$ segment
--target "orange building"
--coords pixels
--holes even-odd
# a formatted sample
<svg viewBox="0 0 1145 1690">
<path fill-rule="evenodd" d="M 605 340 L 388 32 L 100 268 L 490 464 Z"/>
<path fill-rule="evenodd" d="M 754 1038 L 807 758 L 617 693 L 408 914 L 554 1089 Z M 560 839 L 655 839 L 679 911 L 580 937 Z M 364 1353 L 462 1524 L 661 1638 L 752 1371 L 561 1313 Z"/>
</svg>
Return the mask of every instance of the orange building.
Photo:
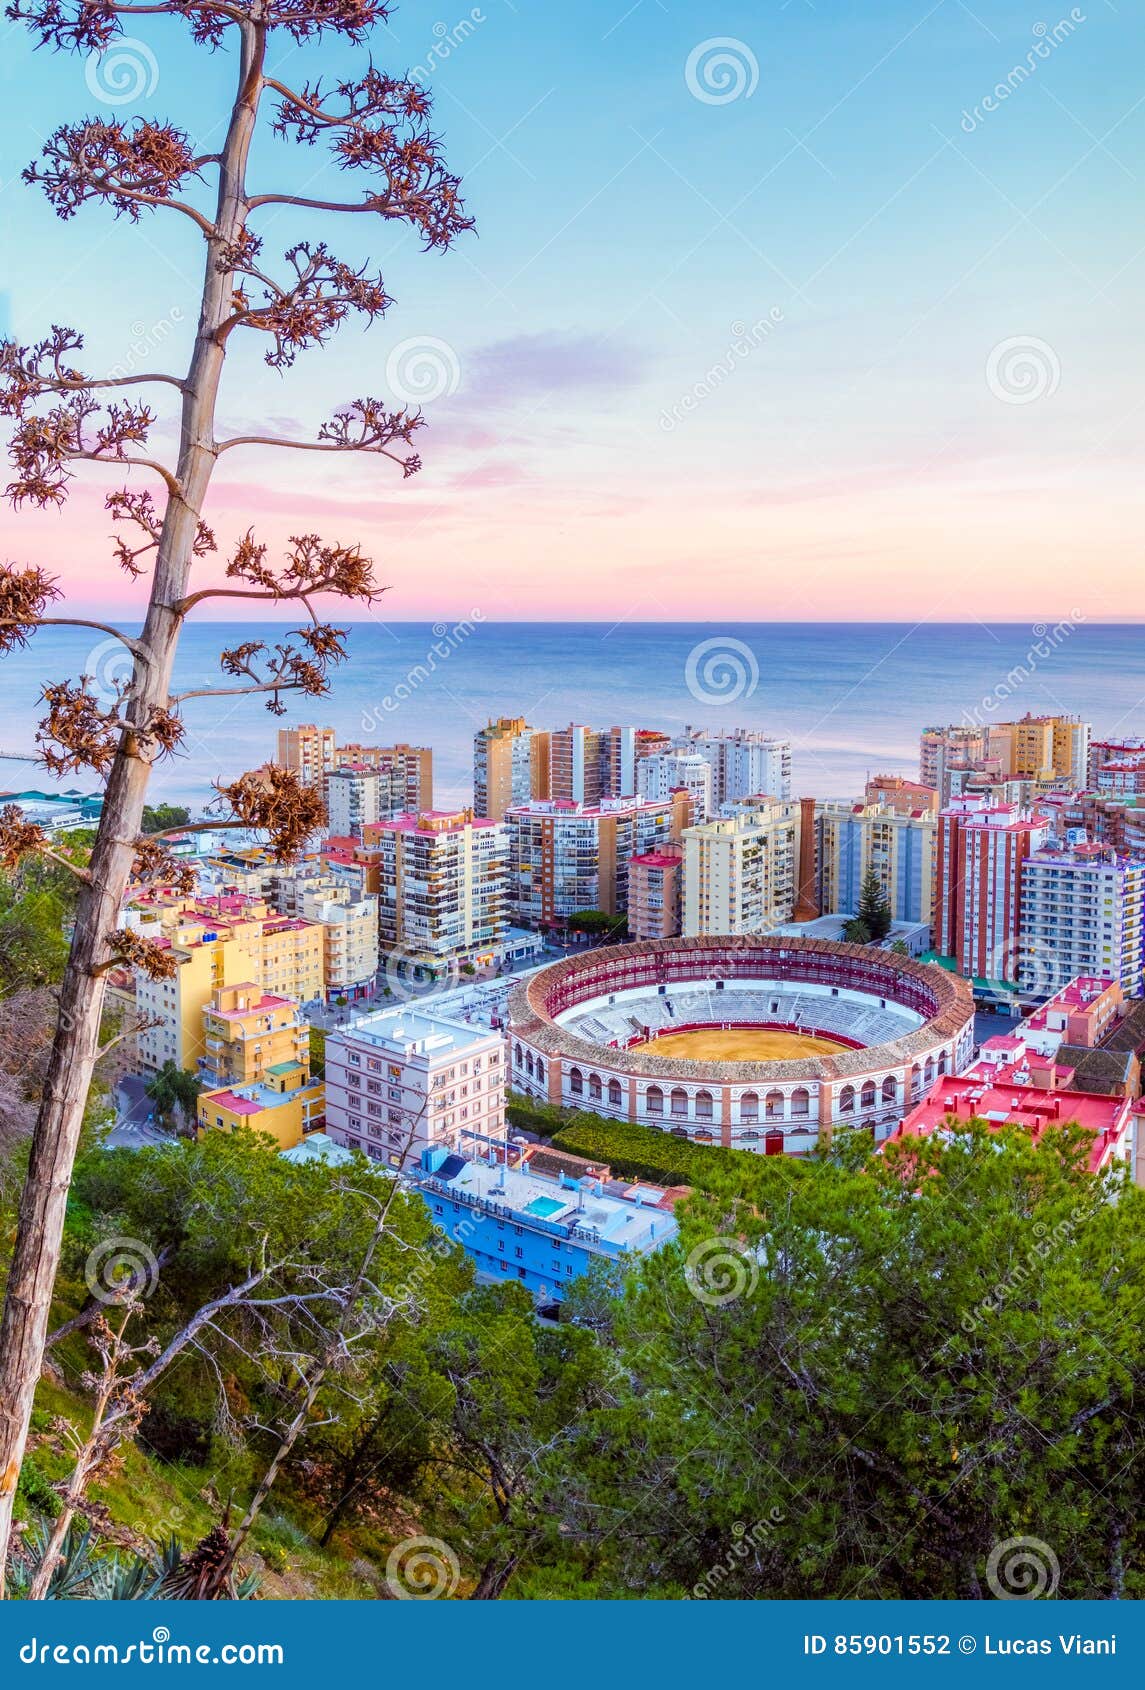
<svg viewBox="0 0 1145 1690">
<path fill-rule="evenodd" d="M 218 1085 L 241 1085 L 256 1081 L 283 1064 L 299 1067 L 309 1075 L 309 1025 L 292 999 L 263 992 L 257 985 L 249 981 L 216 988 L 202 1012 L 204 1056 L 201 1065 L 204 1076 Z"/>
</svg>

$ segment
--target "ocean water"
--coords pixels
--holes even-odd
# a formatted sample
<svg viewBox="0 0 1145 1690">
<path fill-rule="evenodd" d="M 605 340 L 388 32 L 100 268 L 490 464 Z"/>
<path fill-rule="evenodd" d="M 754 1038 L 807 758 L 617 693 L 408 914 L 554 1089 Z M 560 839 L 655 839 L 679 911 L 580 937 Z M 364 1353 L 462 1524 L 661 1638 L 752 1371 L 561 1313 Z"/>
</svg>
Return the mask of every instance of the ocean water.
<svg viewBox="0 0 1145 1690">
<path fill-rule="evenodd" d="M 358 623 L 349 631 L 349 660 L 334 672 L 331 695 L 322 701 L 285 697 L 289 713 L 276 719 L 261 698 L 198 699 L 184 705 L 187 738 L 183 753 L 159 766 L 151 789 L 156 797 L 199 805 L 211 796 L 211 787 L 274 755 L 277 727 L 308 720 L 332 724 L 342 740 L 430 744 L 435 752 L 435 800 L 440 806 L 469 801 L 473 734 L 491 715 L 521 715 L 542 729 L 575 721 L 680 730 L 687 724 L 764 729 L 793 739 L 793 794 L 847 799 L 859 793 L 869 772 L 916 774 L 918 735 L 930 723 L 1008 720 L 1026 713 L 1077 712 L 1093 721 L 1095 731 L 1145 735 L 1145 628 L 1131 624 L 1101 625 L 1078 621 L 1053 624 L 692 624 Z M 121 661 L 118 648 L 84 630 L 45 629 L 0 665 L 0 753 L 32 750 L 39 689 L 48 680 L 92 674 L 98 686 L 113 684 Z M 176 678 L 179 689 L 219 684 L 218 651 L 254 634 L 252 624 L 189 626 L 183 637 Z M 0 788 L 49 785 L 41 767 L 0 756 Z M 83 773 L 64 782 L 88 791 L 96 784 Z"/>
</svg>

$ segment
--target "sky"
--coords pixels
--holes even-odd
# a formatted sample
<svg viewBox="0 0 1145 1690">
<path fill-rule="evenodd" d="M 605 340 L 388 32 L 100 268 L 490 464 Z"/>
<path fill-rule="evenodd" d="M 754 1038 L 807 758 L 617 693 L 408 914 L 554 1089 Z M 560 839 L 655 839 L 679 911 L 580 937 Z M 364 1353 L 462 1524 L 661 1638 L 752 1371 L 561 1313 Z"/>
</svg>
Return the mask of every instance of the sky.
<svg viewBox="0 0 1145 1690">
<path fill-rule="evenodd" d="M 829 0 L 583 0 L 573 8 L 532 0 L 406 0 L 367 49 L 386 70 L 415 73 L 435 96 L 434 122 L 478 226 L 449 252 L 428 254 L 393 225 L 278 208 L 260 215 L 268 253 L 317 236 L 353 262 L 374 261 L 396 303 L 367 332 L 351 326 L 282 375 L 264 367 L 262 338 L 250 334 L 227 362 L 219 434 L 272 428 L 307 439 L 338 405 L 364 392 L 422 400 L 424 471 L 404 484 L 387 462 L 248 450 L 222 459 L 205 514 L 225 544 L 251 527 L 275 549 L 297 531 L 360 543 L 376 558 L 386 617 L 519 619 L 984 621 L 1145 616 L 1140 458 L 1145 420 L 1142 340 L 1145 15 L 1122 0 L 1045 10 L 1030 4 Z M 200 287 L 199 236 L 175 213 L 131 224 L 92 206 L 63 223 L 18 174 L 57 122 L 140 112 L 173 120 L 209 146 L 227 107 L 233 57 L 192 47 L 180 20 L 139 18 L 118 64 L 35 51 L 21 26 L 0 24 L 0 209 L 7 332 L 29 341 L 58 321 L 83 330 L 93 372 L 186 364 Z M 142 597 L 112 562 L 102 495 L 118 482 L 93 466 L 60 513 L 0 513 L 4 556 L 56 570 L 76 612 L 139 607 Z M 346 188 L 316 154 L 263 136 L 253 159 L 256 188 Z M 287 81 L 360 70 L 367 50 L 283 42 L 271 60 Z M 175 439 L 163 400 L 156 448 Z"/>
</svg>

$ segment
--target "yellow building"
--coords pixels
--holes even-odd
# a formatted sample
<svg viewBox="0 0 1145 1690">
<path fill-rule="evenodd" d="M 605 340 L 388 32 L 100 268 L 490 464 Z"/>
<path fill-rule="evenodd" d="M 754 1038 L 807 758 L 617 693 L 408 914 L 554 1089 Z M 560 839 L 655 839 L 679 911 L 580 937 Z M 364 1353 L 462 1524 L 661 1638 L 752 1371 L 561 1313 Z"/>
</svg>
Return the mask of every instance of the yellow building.
<svg viewBox="0 0 1145 1690">
<path fill-rule="evenodd" d="M 250 983 L 269 994 L 303 1003 L 323 998 L 325 931 L 322 922 L 276 916 L 262 899 L 235 895 L 190 899 L 161 891 L 139 895 L 127 910 L 126 925 L 174 952 L 178 966 L 173 980 L 153 981 L 140 970 L 135 974 L 138 1016 L 155 1023 L 137 1035 L 138 1059 L 143 1070 L 156 1071 L 168 1060 L 193 1070 L 204 1057 L 202 1017 L 215 989 Z"/>
<path fill-rule="evenodd" d="M 792 919 L 797 898 L 802 809 L 797 801 L 745 806 L 737 814 L 683 830 L 682 934 L 687 937 L 717 934 L 761 933 Z"/>
<path fill-rule="evenodd" d="M 214 1089 L 200 1094 L 197 1119 L 200 1132 L 221 1130 L 233 1132 L 245 1128 L 271 1135 L 282 1150 L 290 1149 L 311 1133 L 323 1129 L 325 1121 L 325 1087 L 323 1082 L 310 1080 L 305 1067 L 299 1062 L 285 1062 L 269 1068 L 262 1079 L 244 1085 Z"/>
<path fill-rule="evenodd" d="M 249 981 L 216 989 L 202 1012 L 204 1054 L 201 1065 L 205 1076 L 217 1084 L 240 1085 L 259 1080 L 281 1064 L 299 1065 L 308 1072 L 309 1058 L 309 1027 L 292 998 L 264 993 L 257 985 Z"/>
</svg>

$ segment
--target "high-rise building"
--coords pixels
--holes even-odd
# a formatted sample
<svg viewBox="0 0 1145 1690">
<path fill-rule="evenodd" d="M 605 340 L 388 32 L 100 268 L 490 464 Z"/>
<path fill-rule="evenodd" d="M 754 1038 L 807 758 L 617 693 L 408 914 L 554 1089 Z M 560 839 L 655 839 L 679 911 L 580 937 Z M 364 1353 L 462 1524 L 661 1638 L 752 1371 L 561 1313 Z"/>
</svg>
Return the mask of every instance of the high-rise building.
<svg viewBox="0 0 1145 1690">
<path fill-rule="evenodd" d="M 465 1139 L 504 1138 L 506 1069 L 504 1039 L 499 1032 L 407 1006 L 365 1017 L 328 1035 L 326 1046 L 326 1133 L 335 1144 L 360 1151 L 392 1168 L 414 1168 L 428 1147 L 442 1145 L 459 1151 Z"/>
<path fill-rule="evenodd" d="M 1119 984 L 1128 997 L 1142 994 L 1145 963 L 1145 856 L 1120 856 L 1112 849 L 1089 841 L 1045 847 L 1030 854 L 1023 864 L 1018 983 L 1035 986 L 1040 996 L 1050 996 L 1079 975 L 1109 980 Z"/>
<path fill-rule="evenodd" d="M 433 754 L 431 748 L 414 746 L 400 742 L 390 746 L 365 745 L 357 742 L 335 747 L 334 768 L 348 767 L 373 769 L 389 778 L 381 787 L 388 795 L 386 801 L 390 807 L 383 812 L 388 815 L 432 809 L 433 805 Z"/>
<path fill-rule="evenodd" d="M 379 884 L 379 925 L 382 950 L 400 952 L 406 957 L 440 970 L 468 962 L 487 963 L 499 960 L 508 928 L 508 834 L 504 825 L 465 811 L 400 816 L 371 829 L 370 837 L 378 852 Z"/>
<path fill-rule="evenodd" d="M 937 817 L 931 809 L 908 811 L 877 803 L 858 804 L 824 803 L 818 807 L 817 825 L 819 836 L 819 906 L 824 912 L 854 914 L 858 907 L 864 878 L 873 871 L 878 879 L 896 921 L 928 924 L 932 922 L 938 825 Z"/>
<path fill-rule="evenodd" d="M 1084 786 L 1089 758 L 1090 724 L 1070 715 L 1038 717 L 1028 715 L 1016 721 L 928 728 L 920 738 L 920 781 L 938 790 L 942 806 L 948 805 L 953 793 L 951 777 L 954 770 L 975 772 L 990 781 L 1027 780 L 1038 790 L 1064 786 L 1076 789 Z"/>
<path fill-rule="evenodd" d="M 681 903 L 683 864 L 683 845 L 670 840 L 651 851 L 635 855 L 629 860 L 628 879 L 628 928 L 630 937 L 637 941 L 676 937 L 681 931 Z"/>
<path fill-rule="evenodd" d="M 671 751 L 642 757 L 636 766 L 637 795 L 654 799 L 666 799 L 674 789 L 687 790 L 692 802 L 692 814 L 697 822 L 706 821 L 712 813 L 713 770 L 709 760 L 694 752 Z"/>
<path fill-rule="evenodd" d="M 1011 982 L 1017 978 L 1022 898 L 1022 868 L 1027 857 L 1046 842 L 1050 825 L 1045 814 L 1026 812 L 1011 806 L 987 806 L 977 800 L 958 800 L 940 813 L 933 928 L 935 949 L 954 958 L 959 971 L 967 977 Z"/>
<path fill-rule="evenodd" d="M 783 800 L 791 796 L 791 742 L 758 731 L 740 728 L 721 733 L 689 726 L 674 742 L 675 748 L 703 756 L 712 766 L 712 806 L 717 810 L 727 802 L 761 796 Z"/>
<path fill-rule="evenodd" d="M 606 800 L 597 805 L 547 800 L 514 807 L 506 813 L 510 864 L 509 897 L 516 922 L 536 930 L 561 923 L 574 914 L 592 909 L 616 916 L 627 912 L 629 859 L 655 849 L 668 840 L 678 837 L 690 818 L 690 801 L 682 791 L 661 802 L 637 798 Z"/>
<path fill-rule="evenodd" d="M 1097 793 L 1104 790 L 1101 784 L 1101 771 L 1112 764 L 1138 766 L 1145 764 L 1145 740 L 1121 732 L 1121 735 L 1107 735 L 1103 738 L 1089 741 L 1089 761 L 1086 770 L 1086 792 Z"/>
<path fill-rule="evenodd" d="M 581 724 L 571 724 L 566 728 L 555 730 L 550 734 L 550 797 L 555 801 L 596 805 L 602 797 L 602 764 L 606 743 L 606 735 Z"/>
<path fill-rule="evenodd" d="M 363 828 L 393 814 L 394 795 L 389 773 L 358 764 L 348 764 L 329 773 L 325 778 L 326 803 L 329 829 L 333 836 L 363 838 Z"/>
<path fill-rule="evenodd" d="M 637 793 L 636 770 L 636 731 L 633 727 L 613 726 L 603 733 L 601 751 L 601 795 L 608 798 L 631 797 Z"/>
<path fill-rule="evenodd" d="M 542 795 L 535 790 L 538 783 L 539 764 L 544 763 L 545 784 L 547 784 L 548 734 L 537 735 L 524 719 L 500 717 L 479 730 L 474 739 L 474 815 L 500 822 L 508 808 Z"/>
<path fill-rule="evenodd" d="M 801 821 L 800 803 L 776 802 L 752 809 L 745 806 L 736 813 L 685 830 L 682 839 L 684 854 L 682 906 L 682 933 L 686 938 L 705 935 L 762 933 L 793 918 L 798 893 Z"/>
<path fill-rule="evenodd" d="M 389 777 L 382 785 L 382 813 L 391 814 L 404 809 L 432 807 L 432 749 L 399 743 L 388 747 L 350 743 L 338 746 L 334 728 L 305 724 L 293 729 L 278 729 L 277 763 L 291 769 L 307 784 L 317 786 L 327 795 L 327 777 L 336 770 L 347 768 L 370 770 Z"/>
<path fill-rule="evenodd" d="M 865 788 L 865 803 L 870 804 L 881 804 L 908 814 L 927 811 L 937 814 L 939 807 L 939 796 L 936 789 L 895 775 L 877 775 L 868 779 Z"/>
<path fill-rule="evenodd" d="M 279 728 L 277 736 L 277 764 L 292 770 L 304 784 L 321 787 L 324 775 L 335 767 L 336 746 L 334 729 L 330 727 L 319 727 L 313 724 L 304 724 L 294 728 Z"/>
</svg>

